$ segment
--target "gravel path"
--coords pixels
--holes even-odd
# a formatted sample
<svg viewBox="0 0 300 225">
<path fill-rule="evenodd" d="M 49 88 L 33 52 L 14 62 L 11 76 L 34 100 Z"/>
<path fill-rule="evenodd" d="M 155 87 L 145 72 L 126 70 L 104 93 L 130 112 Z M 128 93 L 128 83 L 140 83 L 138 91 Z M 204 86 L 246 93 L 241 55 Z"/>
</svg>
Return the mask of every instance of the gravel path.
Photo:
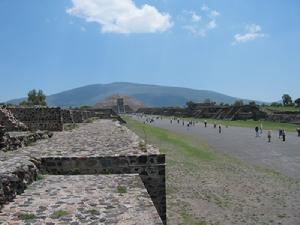
<svg viewBox="0 0 300 225">
<path fill-rule="evenodd" d="M 222 133 L 218 134 L 218 129 L 214 129 L 212 124 L 208 124 L 206 129 L 203 124 L 197 124 L 191 127 L 183 126 L 181 122 L 179 124 L 176 122 L 170 123 L 170 120 L 166 119 L 158 119 L 151 123 L 155 126 L 168 129 L 180 133 L 196 136 L 208 142 L 209 145 L 214 149 L 220 152 L 231 154 L 252 164 L 271 168 L 279 171 L 286 175 L 300 180 L 300 137 L 297 137 L 297 133 L 287 133 L 286 143 L 277 137 L 277 132 L 272 132 L 272 138 L 271 143 L 267 143 L 267 137 L 266 130 L 261 137 L 255 137 L 254 129 L 235 127 L 222 128 Z M 139 119 L 144 121 L 144 119 Z"/>
</svg>

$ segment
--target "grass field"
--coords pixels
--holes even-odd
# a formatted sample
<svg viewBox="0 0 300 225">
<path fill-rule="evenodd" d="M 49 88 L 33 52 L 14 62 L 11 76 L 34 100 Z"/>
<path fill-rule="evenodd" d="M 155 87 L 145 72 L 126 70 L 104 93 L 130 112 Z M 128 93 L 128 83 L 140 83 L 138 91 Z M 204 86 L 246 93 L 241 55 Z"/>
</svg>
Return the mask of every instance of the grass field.
<svg viewBox="0 0 300 225">
<path fill-rule="evenodd" d="M 299 126 L 299 125 L 287 123 L 283 123 L 268 121 L 263 120 L 259 121 L 249 120 L 236 120 L 234 121 L 226 120 L 208 119 L 190 118 L 180 118 L 182 119 L 203 122 L 206 120 L 209 124 L 214 124 L 214 123 L 223 125 L 224 126 L 244 127 L 248 128 L 252 128 L 254 129 L 257 125 L 259 128 L 262 123 L 264 131 L 265 130 L 275 130 L 284 129 L 287 131 L 292 132 L 296 132 L 296 130 Z"/>
<path fill-rule="evenodd" d="M 230 156 L 224 155 L 213 150 L 205 141 L 193 137 L 175 133 L 165 129 L 150 126 L 137 121 L 129 117 L 124 117 L 127 123 L 126 126 L 136 133 L 149 144 L 159 147 L 161 152 L 166 154 L 167 174 L 166 172 L 167 192 L 167 212 L 168 224 L 177 225 L 201 225 L 258 224 L 294 224 L 300 217 L 293 216 L 298 214 L 300 208 L 299 204 L 300 200 L 300 183 L 290 178 L 285 177 L 276 171 L 265 168 L 251 166 Z"/>
</svg>

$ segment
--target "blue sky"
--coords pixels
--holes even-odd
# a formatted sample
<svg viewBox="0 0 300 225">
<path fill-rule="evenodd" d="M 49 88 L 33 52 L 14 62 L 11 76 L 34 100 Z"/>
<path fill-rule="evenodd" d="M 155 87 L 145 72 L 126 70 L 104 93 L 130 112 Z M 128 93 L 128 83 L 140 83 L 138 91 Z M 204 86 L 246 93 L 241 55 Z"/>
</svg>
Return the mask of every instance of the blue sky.
<svg viewBox="0 0 300 225">
<path fill-rule="evenodd" d="M 23 96 L 32 88 L 43 89 L 46 95 L 89 84 L 122 81 L 188 87 L 198 89 L 212 90 L 237 97 L 269 101 L 279 100 L 284 93 L 289 93 L 295 98 L 300 96 L 300 0 L 274 0 L 270 1 L 252 0 L 230 0 L 226 1 L 214 0 L 191 0 L 187 1 L 171 0 L 36 0 L 18 1 L 14 0 L 0 0 L 0 102 Z"/>
</svg>

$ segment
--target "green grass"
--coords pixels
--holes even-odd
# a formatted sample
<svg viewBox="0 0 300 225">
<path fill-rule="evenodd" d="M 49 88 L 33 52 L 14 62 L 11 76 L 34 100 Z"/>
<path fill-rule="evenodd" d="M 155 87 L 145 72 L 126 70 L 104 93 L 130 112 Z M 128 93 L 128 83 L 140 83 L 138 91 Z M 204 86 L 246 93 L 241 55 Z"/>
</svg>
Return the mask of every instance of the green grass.
<svg viewBox="0 0 300 225">
<path fill-rule="evenodd" d="M 18 219 L 23 220 L 31 220 L 36 218 L 35 214 L 29 213 L 22 213 L 18 215 Z"/>
<path fill-rule="evenodd" d="M 182 217 L 184 222 L 181 224 L 179 225 L 187 225 L 185 224 L 192 225 L 207 225 L 209 224 L 205 221 L 204 220 L 200 221 L 197 221 L 199 220 L 195 219 L 190 215 L 186 212 L 182 212 L 184 213 L 181 213 L 181 217 Z"/>
<path fill-rule="evenodd" d="M 122 118 L 127 122 L 126 126 L 136 131 L 143 138 L 147 140 L 149 136 L 157 139 L 161 143 L 163 142 L 173 146 L 186 155 L 203 160 L 214 160 L 215 156 L 214 152 L 210 151 L 208 147 L 204 146 L 194 145 L 191 141 L 188 136 L 186 136 L 172 132 L 166 129 L 154 127 L 149 125 L 143 124 L 139 122 L 128 117 Z"/>
<path fill-rule="evenodd" d="M 79 127 L 79 125 L 75 123 L 67 123 L 69 124 L 64 124 L 64 130 L 66 131 L 70 131 Z"/>
<path fill-rule="evenodd" d="M 88 118 L 88 119 L 83 122 L 85 123 L 92 123 L 97 120 L 99 119 L 95 117 L 91 117 L 93 118 Z"/>
<path fill-rule="evenodd" d="M 117 188 L 117 192 L 123 194 L 123 193 L 127 193 L 128 191 L 126 186 L 118 186 Z"/>
<path fill-rule="evenodd" d="M 69 215 L 69 212 L 68 212 L 64 210 L 57 210 L 59 211 L 55 211 L 51 216 L 51 218 L 56 219 Z"/>
<path fill-rule="evenodd" d="M 40 174 L 38 174 L 36 178 L 37 181 L 45 179 L 44 178 L 44 176 Z"/>
</svg>

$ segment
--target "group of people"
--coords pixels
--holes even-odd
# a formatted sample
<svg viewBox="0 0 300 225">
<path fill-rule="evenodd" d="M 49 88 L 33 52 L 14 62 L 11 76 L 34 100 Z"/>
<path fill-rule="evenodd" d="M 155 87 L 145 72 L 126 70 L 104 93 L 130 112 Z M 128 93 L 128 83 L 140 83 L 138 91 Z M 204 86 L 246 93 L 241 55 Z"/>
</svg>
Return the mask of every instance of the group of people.
<svg viewBox="0 0 300 225">
<path fill-rule="evenodd" d="M 188 121 L 174 117 L 173 116 L 170 120 L 170 124 L 180 124 L 183 126 L 187 126 L 187 128 L 194 126 L 200 122 L 198 121 L 190 120 Z M 261 122 L 260 126 L 256 126 L 255 129 L 255 136 L 257 137 L 261 137 L 263 134 L 263 126 Z M 285 130 L 283 129 L 279 129 L 278 132 L 278 137 L 284 142 L 286 141 L 286 137 L 287 135 Z M 145 123 L 153 123 L 155 119 L 160 120 L 158 119 L 162 120 L 164 118 L 160 116 L 154 117 L 149 117 L 145 116 L 146 118 L 144 122 Z M 218 133 L 222 134 L 222 126 L 223 125 L 214 123 L 213 126 L 213 128 L 217 129 L 218 127 Z M 270 144 L 272 137 L 272 131 L 268 129 L 267 134 L 268 141 Z M 208 126 L 208 124 L 207 120 L 204 120 L 203 123 L 205 128 L 209 127 Z M 296 129 L 297 132 L 299 137 L 300 137 L 300 127 Z M 141 119 L 143 116 L 140 115 Z"/>
<path fill-rule="evenodd" d="M 286 131 L 283 129 L 279 129 L 278 132 L 278 136 L 280 140 L 281 138 L 284 143 L 286 140 Z M 260 127 L 256 126 L 255 129 L 255 133 L 256 137 L 261 137 L 263 133 L 263 128 L 261 123 Z M 267 133 L 268 142 L 271 142 L 272 135 L 272 131 L 270 130 L 268 130 Z M 298 132 L 298 136 L 300 136 L 300 128 L 298 128 L 297 131 Z M 298 130 L 298 129 L 299 129 L 299 133 Z"/>
</svg>

